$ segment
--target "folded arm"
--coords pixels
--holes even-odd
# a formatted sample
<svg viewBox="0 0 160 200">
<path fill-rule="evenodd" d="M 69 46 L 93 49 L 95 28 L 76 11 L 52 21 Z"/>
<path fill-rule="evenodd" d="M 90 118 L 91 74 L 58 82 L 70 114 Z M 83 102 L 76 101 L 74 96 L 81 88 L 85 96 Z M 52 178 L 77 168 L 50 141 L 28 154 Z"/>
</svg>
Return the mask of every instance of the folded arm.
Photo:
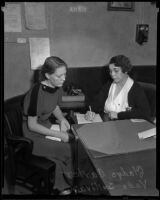
<svg viewBox="0 0 160 200">
<path fill-rule="evenodd" d="M 138 86 L 131 90 L 130 91 L 128 95 L 128 103 L 130 108 L 131 109 L 123 112 L 119 112 L 118 115 L 118 119 L 124 119 L 137 118 L 149 120 L 150 118 L 150 108 L 149 103 L 143 89 L 139 86 Z"/>
<path fill-rule="evenodd" d="M 58 107 L 60 106 L 56 106 L 55 110 L 53 112 L 54 116 L 59 120 L 61 129 L 62 131 L 66 131 L 70 129 L 70 124 L 69 123 L 63 115 L 63 114 L 60 108 Z"/>
<path fill-rule="evenodd" d="M 31 131 L 39 133 L 45 136 L 52 136 L 57 137 L 61 139 L 63 140 L 61 141 L 68 142 L 69 137 L 67 133 L 64 131 L 59 132 L 59 131 L 52 130 L 38 123 L 38 117 L 36 116 L 28 116 L 28 127 Z"/>
</svg>

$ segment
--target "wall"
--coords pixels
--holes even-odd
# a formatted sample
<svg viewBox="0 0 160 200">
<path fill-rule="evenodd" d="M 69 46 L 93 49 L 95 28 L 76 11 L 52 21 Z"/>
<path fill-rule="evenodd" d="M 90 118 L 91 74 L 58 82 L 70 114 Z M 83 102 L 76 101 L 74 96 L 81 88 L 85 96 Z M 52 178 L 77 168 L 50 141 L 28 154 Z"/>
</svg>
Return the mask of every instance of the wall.
<svg viewBox="0 0 160 200">
<path fill-rule="evenodd" d="M 49 30 L 41 30 L 37 31 L 33 30 L 28 30 L 25 26 L 25 17 L 24 2 L 12 2 L 21 5 L 21 12 L 22 28 L 22 32 L 18 33 L 17 32 L 11 33 L 9 32 L 5 33 L 4 38 L 4 99 L 6 99 L 23 93 L 27 91 L 30 87 L 33 74 L 33 72 L 31 69 L 31 63 L 30 58 L 29 45 L 28 38 L 31 37 L 49 37 Z M 18 38 L 24 38 L 26 39 L 26 43 L 19 44 L 17 41 Z M 46 13 L 48 13 L 47 10 L 47 4 L 45 4 Z M 48 25 L 48 15 L 46 15 L 46 20 Z"/>
<path fill-rule="evenodd" d="M 4 99 L 8 98 L 24 92 L 30 87 L 31 81 L 31 77 L 33 73 L 30 68 L 29 48 L 28 39 L 30 37 L 49 37 L 51 45 L 51 55 L 55 55 L 61 57 L 68 63 L 69 67 L 79 67 L 102 66 L 108 63 L 111 56 L 122 53 L 130 57 L 133 65 L 156 65 L 157 28 L 157 8 L 149 2 L 135 2 L 135 12 L 123 11 L 107 11 L 107 2 L 49 2 L 45 3 L 46 7 L 46 14 L 48 29 L 43 31 L 33 31 L 25 29 L 24 8 L 24 2 L 18 2 L 21 4 L 22 12 L 22 33 L 5 33 L 4 58 Z M 140 45 L 135 42 L 136 32 L 136 23 L 145 23 L 149 24 L 149 39 L 147 43 L 143 45 Z M 27 39 L 27 43 L 23 44 L 17 44 L 17 37 L 23 37 Z"/>
<path fill-rule="evenodd" d="M 52 53 L 64 58 L 70 67 L 85 66 L 98 66 L 106 64 L 109 60 L 111 56 L 123 53 L 130 57 L 133 64 L 136 65 L 156 65 L 156 58 L 157 24 L 157 17 L 156 6 L 151 4 L 150 2 L 135 2 L 135 12 L 121 11 L 107 11 L 107 2 L 87 2 L 67 3 L 69 2 L 61 4 L 57 3 L 53 3 L 50 8 L 51 29 L 52 41 Z M 143 23 L 141 22 L 149 24 L 149 39 L 147 43 L 142 46 L 135 42 L 136 32 L 136 23 Z M 69 10 L 79 7 L 86 8 L 87 12 L 72 12 Z"/>
</svg>

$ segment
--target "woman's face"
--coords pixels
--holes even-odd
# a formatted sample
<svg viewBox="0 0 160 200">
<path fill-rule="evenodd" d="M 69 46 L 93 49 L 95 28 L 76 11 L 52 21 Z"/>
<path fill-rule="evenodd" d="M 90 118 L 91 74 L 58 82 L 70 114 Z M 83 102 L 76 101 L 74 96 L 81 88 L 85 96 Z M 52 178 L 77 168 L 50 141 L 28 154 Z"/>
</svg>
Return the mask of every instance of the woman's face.
<svg viewBox="0 0 160 200">
<path fill-rule="evenodd" d="M 122 68 L 120 66 L 116 66 L 113 64 L 109 64 L 109 69 L 111 77 L 115 83 L 118 83 L 122 81 L 122 79 L 123 81 L 125 77 L 126 79 L 127 74 L 122 72 Z"/>
<path fill-rule="evenodd" d="M 65 80 L 66 76 L 66 71 L 67 71 L 65 66 L 60 66 L 62 67 L 57 68 L 55 72 L 52 74 L 47 74 L 47 77 L 51 84 L 52 85 L 55 87 L 61 87 L 63 84 Z"/>
</svg>

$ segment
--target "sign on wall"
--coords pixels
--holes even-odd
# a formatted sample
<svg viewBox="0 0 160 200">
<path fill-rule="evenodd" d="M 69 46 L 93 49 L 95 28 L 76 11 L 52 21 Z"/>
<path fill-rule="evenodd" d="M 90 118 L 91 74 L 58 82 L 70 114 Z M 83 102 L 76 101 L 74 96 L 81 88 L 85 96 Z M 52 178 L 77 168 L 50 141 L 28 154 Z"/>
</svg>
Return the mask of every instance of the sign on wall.
<svg viewBox="0 0 160 200">
<path fill-rule="evenodd" d="M 22 31 L 21 16 L 21 9 L 20 4 L 8 4 L 3 8 L 4 14 L 4 31 L 7 32 L 20 32 Z"/>
<path fill-rule="evenodd" d="M 31 65 L 31 69 L 35 70 L 36 69 L 42 65 L 43 65 L 44 62 L 46 58 L 50 56 L 50 47 L 49 38 L 29 38 L 30 53 Z"/>
<path fill-rule="evenodd" d="M 28 2 L 30 3 L 26 2 L 28 3 L 25 2 L 25 16 L 26 24 L 26 28 L 32 30 L 42 30 L 47 28 L 46 23 L 45 9 L 45 5 L 44 3 Z"/>
</svg>

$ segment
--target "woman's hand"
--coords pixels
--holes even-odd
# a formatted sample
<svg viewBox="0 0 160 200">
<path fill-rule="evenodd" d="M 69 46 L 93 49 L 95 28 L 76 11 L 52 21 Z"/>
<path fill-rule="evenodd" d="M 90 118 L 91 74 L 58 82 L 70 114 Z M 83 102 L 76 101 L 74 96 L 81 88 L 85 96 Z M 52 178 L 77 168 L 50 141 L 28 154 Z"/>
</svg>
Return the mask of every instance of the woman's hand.
<svg viewBox="0 0 160 200">
<path fill-rule="evenodd" d="M 70 125 L 68 121 L 64 118 L 64 120 L 63 118 L 60 122 L 60 130 L 62 131 L 66 131 L 70 129 Z"/>
<path fill-rule="evenodd" d="M 93 120 L 95 116 L 95 112 L 89 111 L 87 111 L 84 117 L 85 117 L 85 119 L 89 121 L 93 121 Z"/>
<path fill-rule="evenodd" d="M 156 117 L 153 121 L 153 122 L 156 126 Z"/>
<path fill-rule="evenodd" d="M 62 141 L 67 143 L 68 141 L 69 143 L 69 134 L 67 132 L 63 131 L 60 132 L 60 137 Z"/>
<path fill-rule="evenodd" d="M 108 113 L 110 119 L 117 119 L 118 117 L 117 113 L 118 114 L 119 113 L 115 112 L 112 111 Z"/>
</svg>

